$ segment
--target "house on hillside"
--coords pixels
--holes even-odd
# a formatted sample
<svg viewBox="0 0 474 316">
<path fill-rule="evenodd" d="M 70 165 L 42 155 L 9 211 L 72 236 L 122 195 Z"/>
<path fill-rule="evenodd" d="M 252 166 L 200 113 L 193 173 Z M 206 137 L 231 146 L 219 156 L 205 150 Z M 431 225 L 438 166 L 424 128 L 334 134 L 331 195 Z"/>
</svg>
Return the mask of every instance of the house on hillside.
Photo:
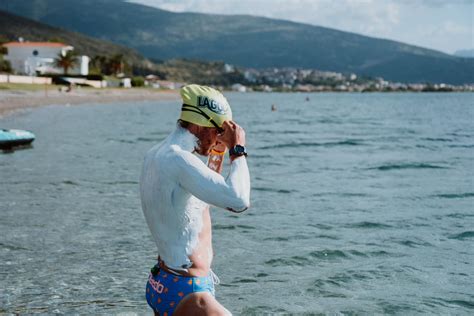
<svg viewBox="0 0 474 316">
<path fill-rule="evenodd" d="M 4 59 L 10 61 L 13 71 L 18 74 L 34 76 L 40 74 L 62 74 L 64 70 L 53 65 L 55 60 L 59 54 L 65 55 L 67 51 L 73 51 L 73 47 L 62 43 L 52 42 L 28 42 L 21 41 L 17 42 L 9 42 L 2 45 L 7 48 L 7 55 L 4 56 Z M 78 61 L 75 67 L 69 70 L 68 74 L 84 75 L 88 75 L 89 71 L 89 56 L 78 56 Z"/>
<path fill-rule="evenodd" d="M 168 81 L 162 80 L 154 80 L 151 84 L 152 87 L 157 88 L 162 88 L 175 90 L 176 89 L 180 89 L 183 85 L 184 87 L 185 83 L 179 82 Z"/>
</svg>

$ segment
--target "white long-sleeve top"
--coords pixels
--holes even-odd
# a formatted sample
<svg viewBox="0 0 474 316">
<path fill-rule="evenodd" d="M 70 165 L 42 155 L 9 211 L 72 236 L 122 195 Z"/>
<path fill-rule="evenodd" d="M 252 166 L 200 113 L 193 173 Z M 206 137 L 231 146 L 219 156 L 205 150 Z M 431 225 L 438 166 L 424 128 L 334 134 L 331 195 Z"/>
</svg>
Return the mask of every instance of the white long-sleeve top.
<svg viewBox="0 0 474 316">
<path fill-rule="evenodd" d="M 202 228 L 202 213 L 207 203 L 221 208 L 242 211 L 249 207 L 250 187 L 250 178 L 246 159 L 242 157 L 234 160 L 231 164 L 229 175 L 225 178 L 207 167 L 193 152 L 198 139 L 186 129 L 179 126 L 162 143 L 153 147 L 145 156 L 140 182 L 140 188 L 142 207 L 147 223 L 157 246 L 159 255 L 170 268 L 179 269 L 189 268 L 192 264 L 189 258 L 198 243 L 198 236 Z"/>
</svg>

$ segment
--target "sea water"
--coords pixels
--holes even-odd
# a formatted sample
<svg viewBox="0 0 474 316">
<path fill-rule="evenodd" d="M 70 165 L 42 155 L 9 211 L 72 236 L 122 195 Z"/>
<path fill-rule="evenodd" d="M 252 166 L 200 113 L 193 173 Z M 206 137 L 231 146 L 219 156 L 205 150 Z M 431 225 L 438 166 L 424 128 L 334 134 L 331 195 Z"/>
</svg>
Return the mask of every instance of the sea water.
<svg viewBox="0 0 474 316">
<path fill-rule="evenodd" d="M 396 94 L 297 94 L 257 93 L 237 94 L 227 93 L 235 119 L 247 132 L 248 159 L 252 180 L 251 209 L 239 216 L 220 209 L 212 210 L 215 256 L 213 268 L 222 282 L 217 288 L 217 299 L 236 315 L 279 314 L 439 314 L 466 315 L 474 313 L 474 94 Z M 174 127 L 181 106 L 178 101 L 71 106 L 51 106 L 22 112 L 0 119 L 0 127 L 32 130 L 37 136 L 33 148 L 0 154 L 0 313 L 77 313 L 84 314 L 151 313 L 144 296 L 145 284 L 149 270 L 155 264 L 156 250 L 141 211 L 138 182 L 143 157 L 147 150 L 165 138 Z"/>
</svg>

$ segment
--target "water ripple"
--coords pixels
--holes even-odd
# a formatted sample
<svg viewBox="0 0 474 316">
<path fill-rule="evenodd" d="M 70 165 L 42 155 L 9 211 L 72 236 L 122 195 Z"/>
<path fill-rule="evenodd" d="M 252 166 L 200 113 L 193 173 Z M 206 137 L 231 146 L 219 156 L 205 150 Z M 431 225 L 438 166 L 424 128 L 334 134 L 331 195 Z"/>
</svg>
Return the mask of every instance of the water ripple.
<svg viewBox="0 0 474 316">
<path fill-rule="evenodd" d="M 344 227 L 349 228 L 353 228 L 372 229 L 380 229 L 393 228 L 391 227 L 393 226 L 389 225 L 375 222 L 363 221 L 361 222 L 349 224 Z"/>
<path fill-rule="evenodd" d="M 249 278 L 238 278 L 234 280 L 233 283 L 257 283 L 258 281 L 257 279 Z"/>
<path fill-rule="evenodd" d="M 286 148 L 319 147 L 324 147 L 347 146 L 361 146 L 366 145 L 360 140 L 343 140 L 345 141 L 329 142 L 320 143 L 318 142 L 312 142 L 290 143 L 286 143 L 274 145 L 266 146 L 259 147 L 259 149 L 279 149 Z"/>
<path fill-rule="evenodd" d="M 474 197 L 474 193 L 470 192 L 466 192 L 468 193 L 458 193 L 440 194 L 432 195 L 431 197 L 439 198 L 454 199 L 458 199 L 465 198 Z"/>
<path fill-rule="evenodd" d="M 67 180 L 63 181 L 60 183 L 68 185 L 79 186 L 79 183 L 76 182 L 71 180 Z"/>
<path fill-rule="evenodd" d="M 159 141 L 159 140 L 155 138 L 139 137 L 135 140 L 138 142 L 151 142 L 158 143 Z"/>
<path fill-rule="evenodd" d="M 328 259 L 326 260 L 341 258 L 348 258 L 348 254 L 347 256 L 343 251 L 337 250 L 323 250 L 319 251 L 314 251 L 308 254 L 312 257 L 320 259 Z"/>
<path fill-rule="evenodd" d="M 462 240 L 467 239 L 474 238 L 474 231 L 466 231 L 458 234 L 452 235 L 448 238 L 453 239 Z"/>
<path fill-rule="evenodd" d="M 297 192 L 296 190 L 277 189 L 265 187 L 252 187 L 252 190 L 256 191 L 269 192 L 280 193 L 287 194 Z"/>
<path fill-rule="evenodd" d="M 4 243 L 0 243 L 0 249 L 6 249 L 11 251 L 20 250 L 24 250 L 28 251 L 31 250 L 24 247 L 13 245 L 6 244 Z"/>
<path fill-rule="evenodd" d="M 395 256 L 399 257 L 398 254 L 391 253 L 384 251 L 370 251 L 364 252 L 357 250 L 345 250 L 345 251 L 334 249 L 326 249 L 322 250 L 318 250 L 310 252 L 305 255 L 296 255 L 288 257 L 273 258 L 264 262 L 264 264 L 274 267 L 281 266 L 302 266 L 313 265 L 319 261 L 338 261 L 342 259 L 350 259 L 354 257 L 380 257 Z"/>
<path fill-rule="evenodd" d="M 452 142 L 453 140 L 454 139 L 446 138 L 437 138 L 425 137 L 427 138 L 422 138 L 422 140 L 437 142 Z"/>
<path fill-rule="evenodd" d="M 394 170 L 415 169 L 450 169 L 447 167 L 433 164 L 425 163 L 401 163 L 399 164 L 385 164 L 377 167 L 369 168 L 367 169 L 370 170 L 389 171 Z"/>
<path fill-rule="evenodd" d="M 257 228 L 253 226 L 243 225 L 229 225 L 215 224 L 214 226 L 213 224 L 213 229 L 218 230 L 235 230 L 239 228 L 242 229 L 255 229 Z"/>
<path fill-rule="evenodd" d="M 433 245 L 427 242 L 421 240 L 405 239 L 403 240 L 396 240 L 395 243 L 412 248 L 415 248 L 421 246 L 433 246 Z"/>
<path fill-rule="evenodd" d="M 474 301 L 458 300 L 453 300 L 439 299 L 449 304 L 452 304 L 471 309 L 474 309 Z"/>
<path fill-rule="evenodd" d="M 449 148 L 474 148 L 474 144 L 463 145 L 459 145 L 459 144 L 457 145 L 448 145 Z"/>
</svg>

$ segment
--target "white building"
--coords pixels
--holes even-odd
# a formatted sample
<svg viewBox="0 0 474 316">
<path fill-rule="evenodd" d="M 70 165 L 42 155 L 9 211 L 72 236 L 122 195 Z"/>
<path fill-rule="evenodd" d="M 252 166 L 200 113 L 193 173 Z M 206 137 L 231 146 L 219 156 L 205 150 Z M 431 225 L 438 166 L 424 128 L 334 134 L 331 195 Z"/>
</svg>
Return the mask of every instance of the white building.
<svg viewBox="0 0 474 316">
<path fill-rule="evenodd" d="M 246 92 L 247 90 L 246 86 L 243 85 L 239 83 L 236 83 L 231 86 L 232 91 L 242 92 Z"/>
<path fill-rule="evenodd" d="M 63 69 L 57 67 L 53 64 L 59 54 L 65 55 L 67 51 L 73 51 L 73 47 L 62 43 L 44 42 L 9 42 L 2 45 L 7 48 L 7 54 L 3 57 L 10 62 L 13 70 L 18 74 L 24 74 L 32 76 L 39 74 L 52 73 L 59 74 L 63 74 Z M 78 56 L 78 61 L 75 67 L 69 70 L 67 74 L 73 74 L 88 75 L 89 71 L 89 56 Z"/>
</svg>

